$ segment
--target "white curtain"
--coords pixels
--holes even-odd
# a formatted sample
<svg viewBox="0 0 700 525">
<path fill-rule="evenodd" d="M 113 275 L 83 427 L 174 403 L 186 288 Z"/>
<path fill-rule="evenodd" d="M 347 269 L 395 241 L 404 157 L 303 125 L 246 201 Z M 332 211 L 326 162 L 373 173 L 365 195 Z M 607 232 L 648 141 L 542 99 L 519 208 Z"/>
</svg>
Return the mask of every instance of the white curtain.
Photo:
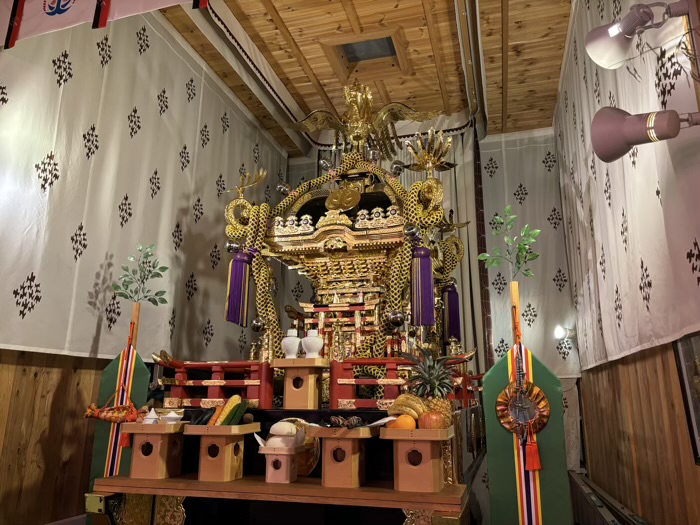
<svg viewBox="0 0 700 525">
<path fill-rule="evenodd" d="M 700 328 L 700 212 L 696 199 L 700 192 L 700 129 L 683 130 L 677 139 L 635 147 L 620 160 L 607 164 L 595 157 L 591 146 L 590 125 L 595 113 L 603 106 L 615 106 L 633 114 L 669 109 L 683 113 L 697 110 L 696 88 L 690 75 L 689 61 L 678 46 L 685 32 L 682 19 L 670 19 L 662 29 L 647 31 L 635 39 L 634 57 L 614 71 L 597 67 L 586 54 L 584 43 L 588 30 L 624 16 L 633 2 L 574 1 L 555 119 L 564 218 L 567 231 L 567 251 L 570 264 L 581 364 L 584 369 L 673 340 Z"/>
<path fill-rule="evenodd" d="M 556 341 L 553 335 L 555 326 L 574 327 L 575 314 L 572 302 L 571 283 L 566 257 L 563 218 L 553 134 L 551 129 L 490 136 L 480 143 L 487 252 L 492 253 L 495 246 L 505 253 L 504 237 L 496 237 L 490 234 L 493 230 L 492 218 L 496 214 L 502 215 L 507 204 L 512 207 L 512 214 L 516 215 L 517 235 L 525 224 L 542 231 L 532 249 L 541 256 L 531 264 L 534 277 L 517 276 L 520 291 L 521 313 L 520 323 L 524 344 L 554 373 L 563 378 L 579 377 L 580 373 L 578 354 L 575 340 Z M 493 330 L 493 363 L 506 354 L 513 344 L 510 294 L 511 268 L 506 263 L 488 270 Z"/>
<path fill-rule="evenodd" d="M 238 183 L 239 169 L 267 168 L 269 178 L 246 196 L 257 202 L 279 198 L 275 191 L 277 177 L 286 178 L 286 155 L 206 65 L 158 13 L 118 20 L 102 31 L 83 26 L 18 42 L 15 48 L 0 52 L 0 273 L 3 277 L 0 287 L 0 348 L 112 357 L 125 347 L 132 305 L 114 296 L 111 287 L 138 243 L 157 245 L 156 254 L 170 270 L 152 285 L 154 290 L 166 290 L 167 305 L 155 307 L 146 302 L 142 307 L 138 350 L 145 357 L 164 348 L 179 357 L 193 359 L 220 359 L 246 356 L 252 333 L 224 321 L 228 261 L 223 210 L 232 194 L 222 192 Z"/>
</svg>

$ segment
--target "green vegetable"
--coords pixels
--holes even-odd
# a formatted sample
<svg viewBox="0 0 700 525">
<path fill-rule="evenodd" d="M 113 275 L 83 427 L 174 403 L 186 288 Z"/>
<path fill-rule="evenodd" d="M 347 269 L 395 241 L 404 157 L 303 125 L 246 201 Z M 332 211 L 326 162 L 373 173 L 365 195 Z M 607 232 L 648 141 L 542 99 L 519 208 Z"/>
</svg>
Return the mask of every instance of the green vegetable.
<svg viewBox="0 0 700 525">
<path fill-rule="evenodd" d="M 206 425 L 215 413 L 215 408 L 209 408 L 204 414 L 201 419 L 201 420 L 198 424 L 202 425 Z"/>
<path fill-rule="evenodd" d="M 232 425 L 236 425 L 240 424 L 240 422 L 248 407 L 248 402 L 244 399 L 238 406 L 234 413 L 234 414 L 229 424 Z"/>
<path fill-rule="evenodd" d="M 193 418 L 190 424 L 193 425 L 201 425 L 206 424 L 206 422 L 212 415 L 214 409 L 204 409 L 199 412 L 195 418 Z"/>
<path fill-rule="evenodd" d="M 241 400 L 241 396 L 237 394 L 231 397 L 225 404 L 221 413 L 221 414 L 214 425 L 220 425 L 225 424 L 231 414 L 235 408 L 240 404 Z"/>
</svg>

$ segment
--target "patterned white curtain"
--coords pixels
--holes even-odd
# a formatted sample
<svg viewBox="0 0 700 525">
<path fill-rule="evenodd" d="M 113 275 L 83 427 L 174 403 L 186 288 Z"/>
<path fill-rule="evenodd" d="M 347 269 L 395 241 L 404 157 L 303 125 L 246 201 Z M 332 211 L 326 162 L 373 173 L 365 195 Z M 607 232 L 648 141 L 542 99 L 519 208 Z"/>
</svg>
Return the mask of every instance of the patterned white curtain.
<svg viewBox="0 0 700 525">
<path fill-rule="evenodd" d="M 138 350 L 145 357 L 164 349 L 183 359 L 220 359 L 246 356 L 252 333 L 224 321 L 228 256 L 225 247 L 223 211 L 232 194 L 223 192 L 238 183 L 239 170 L 267 168 L 269 178 L 246 196 L 258 203 L 279 198 L 274 190 L 278 177 L 286 178 L 286 153 L 264 132 L 246 109 L 158 13 L 116 21 L 103 31 L 83 26 L 21 41 L 15 48 L 0 52 L 0 271 L 3 277 L 0 287 L 0 347 L 13 349 L 111 357 L 125 347 L 132 305 L 114 295 L 110 287 L 138 243 L 155 244 L 158 258 L 171 269 L 151 288 L 166 291 L 167 306 L 142 305 Z M 251 319 L 256 309 L 251 299 Z"/>
<path fill-rule="evenodd" d="M 671 109 L 681 113 L 697 111 L 696 85 L 691 78 L 689 61 L 679 48 L 686 30 L 682 19 L 672 19 L 661 29 L 647 31 L 635 39 L 634 57 L 616 70 L 599 69 L 588 57 L 583 44 L 589 29 L 624 17 L 633 1 L 590 1 L 572 2 L 572 18 L 555 117 L 564 222 L 567 234 L 567 251 L 574 299 L 581 364 L 584 369 L 673 340 L 700 328 L 700 213 L 696 199 L 700 192 L 700 129 L 683 130 L 677 139 L 636 147 L 620 160 L 607 164 L 596 158 L 591 147 L 590 125 L 596 111 L 605 106 L 618 107 L 632 114 Z"/>
<path fill-rule="evenodd" d="M 493 217 L 496 213 L 502 215 L 507 204 L 512 207 L 512 214 L 516 215 L 517 235 L 525 224 L 542 231 L 532 249 L 541 256 L 531 264 L 534 277 L 517 276 L 520 291 L 522 342 L 554 373 L 563 378 L 579 377 L 580 373 L 576 340 L 557 341 L 552 335 L 557 324 L 572 328 L 576 322 L 572 301 L 571 285 L 565 250 L 564 226 L 560 194 L 557 163 L 552 129 L 529 132 L 490 136 L 480 143 L 487 251 L 492 254 L 494 246 L 505 252 L 504 238 L 491 236 L 494 226 Z M 513 345 L 509 284 L 511 280 L 510 267 L 505 264 L 489 269 L 489 280 L 493 329 L 493 362 L 501 358 Z"/>
</svg>

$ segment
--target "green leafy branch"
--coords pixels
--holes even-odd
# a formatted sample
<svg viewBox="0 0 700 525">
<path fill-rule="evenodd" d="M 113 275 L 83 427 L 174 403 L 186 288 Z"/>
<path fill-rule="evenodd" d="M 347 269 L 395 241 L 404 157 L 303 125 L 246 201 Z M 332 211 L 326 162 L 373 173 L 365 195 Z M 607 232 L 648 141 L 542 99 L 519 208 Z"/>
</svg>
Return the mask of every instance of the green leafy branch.
<svg viewBox="0 0 700 525">
<path fill-rule="evenodd" d="M 514 278 L 521 272 L 526 277 L 531 277 L 535 274 L 530 270 L 529 263 L 539 258 L 540 254 L 533 252 L 531 248 L 542 231 L 538 229 L 532 229 L 526 224 L 520 232 L 520 237 L 512 235 L 511 231 L 515 228 L 516 215 L 511 215 L 512 208 L 509 204 L 501 215 L 495 215 L 493 219 L 495 226 L 492 234 L 497 237 L 503 236 L 506 247 L 505 253 L 501 253 L 499 248 L 494 248 L 491 254 L 483 253 L 478 256 L 478 260 L 484 261 L 486 268 L 496 267 L 505 262 L 510 264 L 514 272 L 512 276 Z"/>
<path fill-rule="evenodd" d="M 136 303 L 145 300 L 156 306 L 160 304 L 168 304 L 165 297 L 166 291 L 162 290 L 153 293 L 147 286 L 149 280 L 156 278 L 162 278 L 164 273 L 168 270 L 168 266 L 159 266 L 159 261 L 154 255 L 155 245 L 151 245 L 145 248 L 140 244 L 137 247 L 137 256 L 130 255 L 127 260 L 136 264 L 135 268 L 131 268 L 127 265 L 122 265 L 121 268 L 125 273 L 118 277 L 119 283 L 113 283 L 112 287 L 118 297 L 124 298 Z"/>
</svg>

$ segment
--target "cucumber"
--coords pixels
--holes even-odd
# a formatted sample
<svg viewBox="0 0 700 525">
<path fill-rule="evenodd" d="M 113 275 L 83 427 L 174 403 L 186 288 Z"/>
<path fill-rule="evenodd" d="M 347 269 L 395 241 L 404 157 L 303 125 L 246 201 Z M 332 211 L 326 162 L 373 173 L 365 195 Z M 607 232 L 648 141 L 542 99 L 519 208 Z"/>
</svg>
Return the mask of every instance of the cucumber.
<svg viewBox="0 0 700 525">
<path fill-rule="evenodd" d="M 202 411 L 198 411 L 196 416 L 191 419 L 190 424 L 193 425 L 198 425 L 200 420 L 205 416 L 206 410 Z"/>
<path fill-rule="evenodd" d="M 229 424 L 232 425 L 238 425 L 242 418 L 248 407 L 248 402 L 244 399 L 239 405 L 235 411 L 233 418 Z"/>
<path fill-rule="evenodd" d="M 204 414 L 198 424 L 201 425 L 206 425 L 209 421 L 215 412 L 215 408 L 209 408 Z"/>
</svg>

